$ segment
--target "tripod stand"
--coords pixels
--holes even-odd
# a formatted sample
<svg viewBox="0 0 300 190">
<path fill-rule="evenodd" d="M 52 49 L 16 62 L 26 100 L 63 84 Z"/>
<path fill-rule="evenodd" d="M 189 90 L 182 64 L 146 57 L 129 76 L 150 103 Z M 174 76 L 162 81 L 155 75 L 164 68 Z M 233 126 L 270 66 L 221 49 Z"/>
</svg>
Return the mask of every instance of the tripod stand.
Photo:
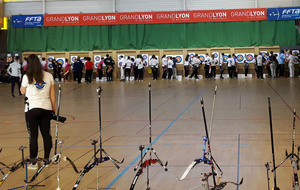
<svg viewBox="0 0 300 190">
<path fill-rule="evenodd" d="M 274 171 L 283 164 L 286 160 L 290 159 L 292 167 L 293 167 L 293 181 L 292 186 L 293 184 L 293 190 L 299 190 L 299 181 L 297 172 L 299 169 L 299 146 L 298 149 L 298 155 L 294 153 L 294 149 L 295 145 L 294 146 L 295 140 L 295 124 L 296 116 L 296 112 L 294 109 L 293 116 L 293 127 L 292 144 L 292 152 L 289 154 L 288 154 L 286 149 L 286 158 L 277 165 L 272 171 L 272 172 L 276 172 Z"/>
<path fill-rule="evenodd" d="M 96 150 L 96 143 L 98 143 L 98 141 L 94 140 L 92 140 L 92 144 L 94 147 L 94 154 L 92 157 L 84 167 L 82 172 L 81 173 L 74 186 L 73 185 L 73 190 L 76 190 L 84 175 L 87 173 L 95 166 L 106 161 L 110 160 L 117 169 L 121 169 L 120 168 L 118 164 L 122 164 L 124 162 L 124 158 L 122 161 L 119 161 L 109 156 L 109 154 L 103 149 L 102 138 L 101 110 L 101 95 L 102 89 L 99 85 L 99 87 L 97 90 L 98 95 L 99 115 L 99 148 L 100 149 Z M 97 174 L 97 188 L 95 189 L 99 189 L 99 182 L 98 184 L 99 177 L 97 172 Z M 98 152 L 99 154 L 99 159 L 97 156 Z"/>
<path fill-rule="evenodd" d="M 24 169 L 24 164 L 25 166 L 25 186 L 21 186 L 13 188 L 8 189 L 8 190 L 12 190 L 22 188 L 26 188 L 26 190 L 28 190 L 28 187 L 43 187 L 46 185 L 28 185 L 27 178 L 28 180 L 28 168 L 27 166 L 29 162 L 30 164 L 30 160 L 28 159 L 24 159 L 24 149 L 28 147 L 20 146 L 19 149 L 21 151 L 22 157 L 22 161 L 20 167 L 21 165 Z"/>
<path fill-rule="evenodd" d="M 151 164 L 159 163 L 164 170 L 167 171 L 168 171 L 167 167 L 168 162 L 167 161 L 164 165 L 161 160 L 158 156 L 156 152 L 152 146 L 152 119 L 151 110 L 152 112 L 151 104 L 152 106 L 151 99 L 151 86 L 150 82 L 148 86 L 149 88 L 149 145 L 145 151 L 145 145 L 141 145 L 140 144 L 139 149 L 141 152 L 141 158 L 138 164 L 134 169 L 134 171 L 136 171 L 138 167 L 139 169 L 134 178 L 130 187 L 130 190 L 133 190 L 139 177 L 143 172 L 143 168 L 146 168 L 147 170 L 147 186 L 146 190 L 150 190 L 150 175 L 149 177 L 150 172 L 150 168 Z M 143 160 L 146 156 L 148 152 L 149 154 L 149 159 L 143 162 Z M 154 154 L 155 158 L 156 159 L 152 159 L 152 153 Z"/>
</svg>

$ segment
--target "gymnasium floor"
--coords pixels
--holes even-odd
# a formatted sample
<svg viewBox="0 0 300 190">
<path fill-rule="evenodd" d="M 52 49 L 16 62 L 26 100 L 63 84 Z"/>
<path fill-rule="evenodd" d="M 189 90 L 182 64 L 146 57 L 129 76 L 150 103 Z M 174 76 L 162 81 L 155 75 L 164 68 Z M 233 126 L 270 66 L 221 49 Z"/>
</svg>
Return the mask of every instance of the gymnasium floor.
<svg viewBox="0 0 300 190">
<path fill-rule="evenodd" d="M 62 154 L 72 159 L 80 170 L 93 155 L 93 148 L 89 139 L 99 139 L 98 100 L 96 89 L 100 84 L 103 89 L 101 98 L 102 106 L 102 130 L 104 149 L 113 157 L 119 160 L 126 159 L 119 170 L 115 168 L 111 162 L 105 162 L 99 166 L 99 183 L 101 188 L 108 188 L 129 189 L 135 174 L 133 170 L 139 158 L 139 144 L 147 145 L 149 141 L 148 114 L 148 83 L 152 82 L 152 122 L 153 146 L 159 156 L 164 162 L 168 161 L 168 172 L 164 171 L 157 163 L 150 168 L 150 189 L 163 190 L 203 189 L 201 179 L 201 173 L 211 171 L 208 166 L 199 163 L 182 182 L 175 178 L 180 177 L 191 162 L 195 159 L 201 157 L 203 144 L 202 138 L 205 134 L 201 108 L 199 101 L 202 96 L 204 100 L 207 122 L 209 127 L 215 85 L 218 85 L 211 140 L 213 156 L 224 172 L 222 181 L 231 181 L 236 182 L 244 178 L 244 183 L 239 187 L 229 184 L 223 189 L 258 190 L 267 189 L 267 180 L 265 164 L 272 161 L 267 97 L 271 97 L 276 159 L 277 165 L 285 156 L 285 149 L 291 152 L 293 108 L 300 111 L 300 87 L 299 78 L 292 79 L 284 78 L 280 79 L 269 79 L 259 80 L 255 79 L 193 80 L 174 81 L 161 80 L 154 82 L 150 80 L 125 82 L 94 82 L 90 84 L 79 84 L 71 82 L 62 84 L 61 115 L 66 116 L 69 122 L 59 125 L 59 140 L 63 140 Z M 28 147 L 28 137 L 24 120 L 24 102 L 23 97 L 10 98 L 10 84 L 0 84 L 0 100 L 1 104 L 0 115 L 1 120 L 0 145 L 3 149 L 0 155 L 0 162 L 11 165 L 21 159 L 21 154 L 17 147 L 23 145 Z M 34 183 L 47 185 L 43 188 L 37 187 L 33 189 L 57 189 L 57 165 L 51 165 L 43 170 Z M 69 163 L 62 160 L 60 174 L 60 188 L 65 189 L 71 189 L 79 176 L 73 170 Z M 292 169 L 288 160 L 282 167 L 277 170 L 277 182 L 281 190 L 292 190 Z M 24 185 L 25 169 L 20 169 L 16 172 L 12 173 L 4 183 L 1 189 L 6 189 Z M 83 177 L 78 189 L 97 188 L 97 168 L 95 167 Z M 146 169 L 138 181 L 135 189 L 139 190 L 146 189 Z M 299 115 L 297 115 L 296 126 L 296 134 L 300 133 Z M 43 156 L 42 142 L 40 135 L 39 140 L 40 149 L 39 156 Z M 55 123 L 53 120 L 52 127 L 53 140 L 55 136 Z M 273 176 L 270 172 L 270 183 L 273 188 Z M 295 145 L 300 142 L 297 134 Z M 29 171 L 30 178 L 35 172 Z M 24 154 L 28 157 L 28 148 Z M 7 173 L 7 168 L 2 170 Z"/>
</svg>

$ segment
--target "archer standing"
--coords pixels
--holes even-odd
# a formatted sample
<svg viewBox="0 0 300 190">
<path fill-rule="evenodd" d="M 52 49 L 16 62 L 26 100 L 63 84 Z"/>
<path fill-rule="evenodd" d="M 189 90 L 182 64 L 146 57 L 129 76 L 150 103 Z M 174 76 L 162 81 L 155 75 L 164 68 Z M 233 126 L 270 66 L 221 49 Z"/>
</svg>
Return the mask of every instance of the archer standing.
<svg viewBox="0 0 300 190">
<path fill-rule="evenodd" d="M 188 77 L 189 72 L 189 68 L 191 61 L 190 55 L 188 53 L 185 58 L 184 66 L 185 76 L 186 77 Z"/>
<path fill-rule="evenodd" d="M 101 60 L 98 64 L 97 68 L 99 80 L 102 80 L 103 74 L 103 69 L 104 57 L 101 57 Z"/>
<path fill-rule="evenodd" d="M 92 79 L 93 69 L 94 65 L 92 61 L 91 63 L 91 58 L 89 57 L 85 58 L 87 59 L 87 62 L 85 64 L 86 75 L 85 77 L 86 83 L 91 83 Z"/>
<path fill-rule="evenodd" d="M 84 66 L 84 65 L 80 59 L 80 55 L 79 57 L 78 55 L 77 60 L 74 64 L 74 65 L 73 69 L 76 76 L 76 78 L 79 85 L 81 82 L 82 77 L 83 73 L 82 73 Z"/>
<path fill-rule="evenodd" d="M 155 55 L 152 55 L 151 59 L 150 60 L 149 64 L 151 67 L 153 75 L 153 79 L 154 81 L 157 80 L 158 66 L 158 61 Z"/>
<path fill-rule="evenodd" d="M 28 103 L 25 107 L 25 117 L 27 125 L 29 137 L 30 154 L 30 158 L 32 169 L 37 168 L 37 160 L 36 160 L 38 153 L 38 129 L 40 129 L 43 138 L 44 146 L 44 161 L 49 163 L 49 156 L 51 151 L 52 145 L 52 139 L 50 131 L 50 122 L 53 111 L 55 114 L 55 99 L 54 82 L 53 78 L 51 74 L 45 71 L 40 63 L 39 58 L 33 54 L 28 57 L 28 68 L 26 73 L 23 77 L 21 89 L 21 93 L 26 95 L 24 96 L 28 98 Z"/>
<path fill-rule="evenodd" d="M 114 70 L 114 66 L 115 62 L 114 61 L 109 54 L 106 54 L 106 58 L 104 60 L 104 64 L 106 65 L 107 81 L 112 81 L 113 72 Z"/>
<path fill-rule="evenodd" d="M 16 56 L 15 61 L 9 65 L 9 67 L 7 69 L 8 74 L 11 76 L 11 94 L 13 98 L 15 97 L 14 93 L 15 83 L 19 84 L 18 85 L 19 96 L 20 95 L 21 95 L 20 89 L 21 83 L 21 66 L 19 62 L 19 56 Z"/>
</svg>

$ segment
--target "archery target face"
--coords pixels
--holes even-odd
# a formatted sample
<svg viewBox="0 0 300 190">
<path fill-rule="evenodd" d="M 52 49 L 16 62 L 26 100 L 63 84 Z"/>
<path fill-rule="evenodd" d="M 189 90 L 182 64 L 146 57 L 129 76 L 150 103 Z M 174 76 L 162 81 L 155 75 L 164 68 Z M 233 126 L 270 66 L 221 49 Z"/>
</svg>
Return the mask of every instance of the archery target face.
<svg viewBox="0 0 300 190">
<path fill-rule="evenodd" d="M 227 63 L 229 54 L 224 54 L 221 58 L 224 63 Z"/>
<path fill-rule="evenodd" d="M 177 61 L 177 64 L 183 64 L 183 55 L 176 55 L 175 57 Z"/>
<path fill-rule="evenodd" d="M 299 50 L 292 50 L 292 54 L 295 55 L 295 54 L 299 54 Z"/>
<path fill-rule="evenodd" d="M 71 56 L 71 61 L 72 63 L 76 62 L 77 58 L 77 56 Z"/>
<path fill-rule="evenodd" d="M 57 58 L 56 60 L 58 63 L 59 64 L 63 66 L 64 68 L 65 64 L 65 58 Z"/>
<path fill-rule="evenodd" d="M 48 62 L 52 62 L 54 58 L 53 56 L 49 56 L 48 58 Z"/>
<path fill-rule="evenodd" d="M 215 56 L 213 57 L 219 59 L 219 52 L 215 52 L 211 53 Z"/>
<path fill-rule="evenodd" d="M 200 54 L 199 57 L 200 61 L 205 61 L 205 55 L 204 54 Z"/>
<path fill-rule="evenodd" d="M 12 57 L 10 56 L 7 57 L 7 62 L 11 62 L 12 61 Z"/>
<path fill-rule="evenodd" d="M 98 68 L 98 66 L 101 60 L 101 55 L 95 55 L 94 58 L 94 67 L 97 68 Z"/>
<path fill-rule="evenodd" d="M 142 54 L 142 57 L 145 64 L 146 62 L 146 66 L 144 67 L 148 67 L 149 63 L 149 58 L 148 54 Z"/>
<path fill-rule="evenodd" d="M 48 65 L 48 69 L 53 69 L 53 67 L 52 62 L 49 62 Z"/>
<path fill-rule="evenodd" d="M 243 63 L 244 59 L 244 55 L 242 54 L 236 54 L 236 61 L 239 63 Z"/>
<path fill-rule="evenodd" d="M 194 57 L 196 53 L 190 52 L 192 53 L 188 53 L 191 59 L 192 58 Z"/>
<path fill-rule="evenodd" d="M 250 63 L 254 62 L 254 53 L 246 53 L 245 58 L 248 63 Z"/>
<path fill-rule="evenodd" d="M 260 54 L 261 52 L 263 57 L 267 56 L 267 53 L 269 52 L 265 51 L 260 51 Z"/>
<path fill-rule="evenodd" d="M 123 54 L 119 54 L 118 57 L 118 67 L 121 67 L 122 62 L 121 61 L 122 58 L 121 57 L 122 55 L 124 59 L 125 57 L 125 55 Z"/>
</svg>

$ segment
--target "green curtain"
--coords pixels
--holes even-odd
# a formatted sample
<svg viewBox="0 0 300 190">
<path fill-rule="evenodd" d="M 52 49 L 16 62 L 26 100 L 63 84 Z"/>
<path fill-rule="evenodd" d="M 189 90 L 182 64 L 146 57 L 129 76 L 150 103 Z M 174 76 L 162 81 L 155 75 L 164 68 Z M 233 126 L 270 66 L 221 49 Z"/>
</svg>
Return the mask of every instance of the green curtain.
<svg viewBox="0 0 300 190">
<path fill-rule="evenodd" d="M 294 21 L 258 21 L 236 22 L 197 23 L 163 24 L 120 25 L 102 26 L 73 26 L 22 28 L 13 28 L 10 26 L 8 32 L 8 52 L 25 52 L 32 51 L 36 52 L 59 51 L 80 51 L 103 50 L 136 49 L 173 49 L 190 48 L 225 47 L 271 46 L 275 45 L 284 46 L 293 46 L 300 45 L 300 36 L 294 25 Z"/>
</svg>

